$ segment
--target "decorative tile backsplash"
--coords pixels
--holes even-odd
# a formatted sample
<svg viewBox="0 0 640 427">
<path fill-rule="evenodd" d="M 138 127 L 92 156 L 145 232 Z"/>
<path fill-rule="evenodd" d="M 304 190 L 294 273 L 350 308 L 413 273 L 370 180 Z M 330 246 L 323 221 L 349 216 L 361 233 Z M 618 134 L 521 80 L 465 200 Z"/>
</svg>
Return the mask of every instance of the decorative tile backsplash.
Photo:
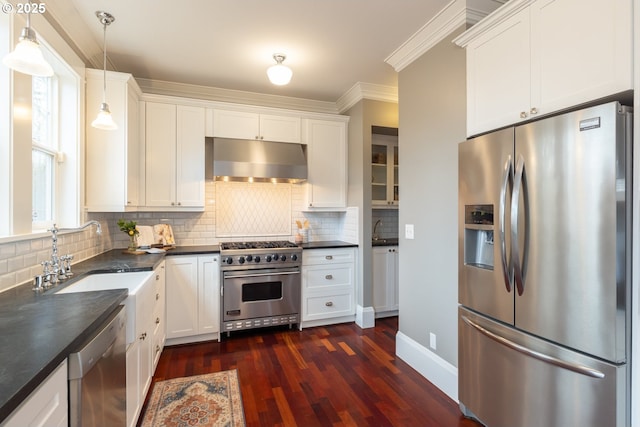
<svg viewBox="0 0 640 427">
<path fill-rule="evenodd" d="M 215 205 L 216 219 L 216 237 L 223 238 L 243 237 L 248 235 L 262 237 L 288 237 L 292 234 L 291 223 L 291 208 L 292 204 L 291 193 L 291 185 L 276 185 L 269 183 L 246 183 L 234 182 L 230 183 L 216 182 L 216 201 Z"/>
</svg>

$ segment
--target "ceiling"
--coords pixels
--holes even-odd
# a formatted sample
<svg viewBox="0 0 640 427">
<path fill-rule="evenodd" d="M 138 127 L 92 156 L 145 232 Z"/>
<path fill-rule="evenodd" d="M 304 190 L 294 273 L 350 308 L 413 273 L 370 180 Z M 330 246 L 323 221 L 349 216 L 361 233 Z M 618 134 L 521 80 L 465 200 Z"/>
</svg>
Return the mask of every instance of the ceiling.
<svg viewBox="0 0 640 427">
<path fill-rule="evenodd" d="M 102 27 L 94 11 L 103 10 L 115 16 L 116 20 L 107 30 L 107 50 L 111 69 L 130 73 L 139 78 L 181 83 L 322 101 L 335 102 L 358 82 L 397 87 L 397 73 L 385 60 L 415 34 L 448 4 L 451 0 L 193 0 L 185 1 L 153 0 L 51 0 L 46 3 L 52 16 L 74 42 L 77 51 L 96 68 L 102 68 Z M 281 87 L 270 84 L 265 70 L 274 63 L 273 53 L 285 53 L 287 58 L 284 63 L 294 71 L 290 85 Z"/>
</svg>

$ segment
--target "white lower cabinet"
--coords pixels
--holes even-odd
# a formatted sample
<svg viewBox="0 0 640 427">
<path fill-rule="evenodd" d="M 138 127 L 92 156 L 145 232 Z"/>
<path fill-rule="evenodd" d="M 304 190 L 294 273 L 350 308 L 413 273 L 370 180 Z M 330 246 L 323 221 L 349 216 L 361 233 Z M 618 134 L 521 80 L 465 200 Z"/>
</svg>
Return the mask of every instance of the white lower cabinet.
<svg viewBox="0 0 640 427">
<path fill-rule="evenodd" d="M 166 280 L 167 297 L 166 301 L 167 327 L 167 338 L 173 344 L 201 341 L 219 338 L 220 272 L 219 255 L 186 256 L 167 257 Z"/>
<path fill-rule="evenodd" d="M 163 347 L 156 347 L 159 342 L 156 333 L 162 336 L 162 330 L 164 323 L 164 301 L 165 261 L 153 271 L 154 272 L 136 294 L 135 321 L 136 328 L 135 337 L 132 341 L 127 343 L 126 362 L 127 376 L 127 427 L 135 427 L 146 395 L 149 389 L 159 354 Z"/>
<path fill-rule="evenodd" d="M 398 315 L 398 260 L 399 254 L 397 246 L 385 246 L 383 247 L 375 247 L 372 249 L 373 281 L 373 304 L 376 317 L 384 317 Z"/>
<path fill-rule="evenodd" d="M 333 248 L 329 249 L 307 249 L 303 250 L 302 273 L 302 326 L 314 326 L 355 320 L 355 285 L 356 281 L 355 256 L 356 248 Z"/>
<path fill-rule="evenodd" d="M 68 370 L 66 358 L 54 372 L 50 374 L 8 418 L 0 424 L 3 427 L 30 427 L 41 426 L 62 427 L 68 425 L 68 378 L 67 374 Z"/>
</svg>

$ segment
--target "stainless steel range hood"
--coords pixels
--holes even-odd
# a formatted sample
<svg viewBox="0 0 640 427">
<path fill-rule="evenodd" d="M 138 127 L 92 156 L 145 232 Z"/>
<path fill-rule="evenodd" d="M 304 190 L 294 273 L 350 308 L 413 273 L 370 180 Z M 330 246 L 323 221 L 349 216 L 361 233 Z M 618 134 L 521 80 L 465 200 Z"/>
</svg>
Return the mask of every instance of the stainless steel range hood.
<svg viewBox="0 0 640 427">
<path fill-rule="evenodd" d="M 307 171 L 306 146 L 299 144 L 254 140 L 219 138 L 205 138 L 206 165 L 205 169 L 207 179 L 222 181 L 262 182 L 281 182 L 298 183 L 307 180 Z"/>
</svg>

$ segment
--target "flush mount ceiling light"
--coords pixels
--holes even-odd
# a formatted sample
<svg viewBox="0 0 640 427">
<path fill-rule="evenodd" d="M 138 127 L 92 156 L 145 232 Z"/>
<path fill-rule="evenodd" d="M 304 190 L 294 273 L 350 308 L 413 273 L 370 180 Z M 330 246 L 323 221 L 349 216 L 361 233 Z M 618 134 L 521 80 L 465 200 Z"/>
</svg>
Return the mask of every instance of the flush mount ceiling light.
<svg viewBox="0 0 640 427">
<path fill-rule="evenodd" d="M 106 32 L 107 26 L 114 22 L 115 20 L 114 16 L 106 12 L 98 11 L 95 13 L 103 27 L 103 100 L 100 106 L 100 110 L 96 118 L 92 123 L 92 127 L 105 130 L 115 130 L 119 128 L 113 120 L 109 107 L 106 101 L 106 63 L 107 59 L 106 40 Z"/>
<path fill-rule="evenodd" d="M 4 65 L 16 71 L 30 75 L 47 77 L 53 75 L 53 70 L 50 64 L 44 58 L 36 37 L 36 34 L 31 27 L 30 22 L 31 10 L 37 6 L 33 7 L 30 1 L 24 6 L 27 13 L 27 26 L 23 28 L 17 44 L 14 51 L 4 56 L 3 61 Z"/>
<path fill-rule="evenodd" d="M 288 67 L 282 64 L 282 63 L 287 57 L 283 54 L 278 53 L 273 55 L 274 60 L 276 61 L 276 65 L 274 65 L 268 68 L 267 73 L 268 77 L 272 84 L 277 85 L 285 85 L 289 83 L 291 79 L 292 75 L 292 70 Z"/>
</svg>

